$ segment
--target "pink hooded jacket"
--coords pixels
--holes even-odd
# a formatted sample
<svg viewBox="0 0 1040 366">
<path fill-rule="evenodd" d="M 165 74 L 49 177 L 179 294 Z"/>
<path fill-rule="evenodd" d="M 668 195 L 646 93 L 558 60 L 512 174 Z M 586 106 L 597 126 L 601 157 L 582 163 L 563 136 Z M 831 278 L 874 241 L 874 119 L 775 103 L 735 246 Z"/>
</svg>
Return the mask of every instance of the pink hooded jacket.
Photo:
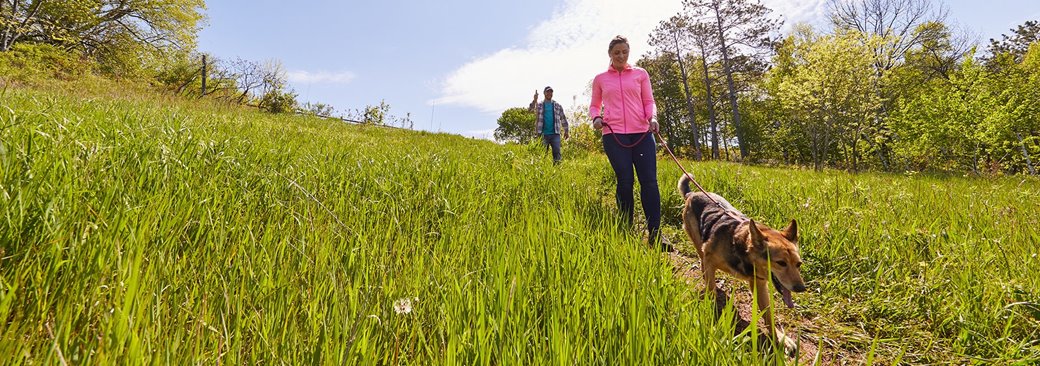
<svg viewBox="0 0 1040 366">
<path fill-rule="evenodd" d="M 592 95 L 589 112 L 590 117 L 602 116 L 605 126 L 602 130 L 604 134 L 615 133 L 625 134 L 636 133 L 646 133 L 649 129 L 649 120 L 656 115 L 656 105 L 654 99 L 649 76 L 646 70 L 626 64 L 625 68 L 620 73 L 612 67 L 608 67 L 607 71 L 597 75 L 592 81 Z"/>
</svg>

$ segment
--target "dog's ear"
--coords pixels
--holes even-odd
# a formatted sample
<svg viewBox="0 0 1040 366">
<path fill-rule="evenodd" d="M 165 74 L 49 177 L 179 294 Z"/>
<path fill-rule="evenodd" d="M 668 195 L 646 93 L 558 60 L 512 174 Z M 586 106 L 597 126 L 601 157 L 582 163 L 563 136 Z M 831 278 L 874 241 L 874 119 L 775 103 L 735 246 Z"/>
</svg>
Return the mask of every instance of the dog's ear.
<svg viewBox="0 0 1040 366">
<path fill-rule="evenodd" d="M 749 233 L 753 243 L 756 245 L 764 240 L 764 236 L 761 232 L 757 227 L 757 225 L 753 219 L 749 219 Z"/>
<path fill-rule="evenodd" d="M 797 243 L 798 239 L 798 235 L 797 226 L 796 220 L 792 219 L 790 223 L 786 229 L 784 229 L 783 234 L 784 237 L 793 242 Z"/>
<path fill-rule="evenodd" d="M 749 220 L 749 235 L 751 242 L 747 249 L 749 253 L 753 252 L 763 257 L 768 257 L 768 246 L 765 241 L 765 235 L 758 229 L 757 225 L 753 220 Z"/>
</svg>

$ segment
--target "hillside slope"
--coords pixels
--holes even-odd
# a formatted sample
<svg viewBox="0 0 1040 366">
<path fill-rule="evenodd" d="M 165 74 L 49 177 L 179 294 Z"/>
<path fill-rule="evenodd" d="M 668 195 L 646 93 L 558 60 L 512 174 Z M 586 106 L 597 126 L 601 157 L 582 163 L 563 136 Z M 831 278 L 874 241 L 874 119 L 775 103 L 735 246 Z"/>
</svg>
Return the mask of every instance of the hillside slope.
<svg viewBox="0 0 1040 366">
<path fill-rule="evenodd" d="M 716 320 L 714 308 L 682 274 L 693 261 L 677 261 L 644 247 L 635 231 L 616 222 L 611 171 L 602 155 L 569 150 L 557 168 L 538 146 L 503 145 L 456 136 L 346 124 L 313 118 L 281 116 L 171 99 L 91 97 L 15 88 L 0 95 L 0 309 L 0 363 L 32 362 L 117 363 L 473 363 L 738 364 L 791 362 L 781 355 L 762 351 L 754 336 L 734 335 L 733 311 Z M 816 172 L 714 163 L 687 163 L 702 183 L 760 221 L 778 226 L 795 216 L 801 225 L 804 274 L 812 291 L 797 296 L 799 310 L 780 310 L 779 321 L 796 326 L 822 350 L 821 361 L 940 363 L 1040 361 L 1040 261 L 1035 252 L 1040 239 L 1040 183 L 1033 179 L 1008 178 L 989 180 Z M 678 226 L 679 197 L 671 188 L 680 171 L 667 160 L 659 160 L 666 232 L 686 258 L 694 257 Z"/>
</svg>

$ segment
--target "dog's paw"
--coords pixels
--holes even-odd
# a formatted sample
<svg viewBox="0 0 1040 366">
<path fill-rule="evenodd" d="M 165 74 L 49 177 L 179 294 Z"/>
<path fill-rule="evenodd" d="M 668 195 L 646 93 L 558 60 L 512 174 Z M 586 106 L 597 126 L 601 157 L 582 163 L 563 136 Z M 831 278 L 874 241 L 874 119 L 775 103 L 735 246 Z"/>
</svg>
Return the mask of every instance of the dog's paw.
<svg viewBox="0 0 1040 366">
<path fill-rule="evenodd" d="M 799 346 L 797 340 L 793 338 L 789 337 L 782 332 L 777 331 L 777 338 L 778 344 L 782 345 L 784 349 L 785 354 L 790 357 L 796 356 L 799 350 Z"/>
</svg>

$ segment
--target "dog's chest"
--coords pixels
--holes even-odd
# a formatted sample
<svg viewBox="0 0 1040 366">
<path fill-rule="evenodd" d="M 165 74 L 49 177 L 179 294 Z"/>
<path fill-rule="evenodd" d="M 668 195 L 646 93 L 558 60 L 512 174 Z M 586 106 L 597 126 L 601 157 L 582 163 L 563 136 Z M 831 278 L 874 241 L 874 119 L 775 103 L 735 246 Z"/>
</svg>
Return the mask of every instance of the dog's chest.
<svg viewBox="0 0 1040 366">
<path fill-rule="evenodd" d="M 726 258 L 726 264 L 732 274 L 748 278 L 752 277 L 754 274 L 754 266 L 745 248 L 739 248 L 735 245 L 730 245 Z"/>
</svg>

